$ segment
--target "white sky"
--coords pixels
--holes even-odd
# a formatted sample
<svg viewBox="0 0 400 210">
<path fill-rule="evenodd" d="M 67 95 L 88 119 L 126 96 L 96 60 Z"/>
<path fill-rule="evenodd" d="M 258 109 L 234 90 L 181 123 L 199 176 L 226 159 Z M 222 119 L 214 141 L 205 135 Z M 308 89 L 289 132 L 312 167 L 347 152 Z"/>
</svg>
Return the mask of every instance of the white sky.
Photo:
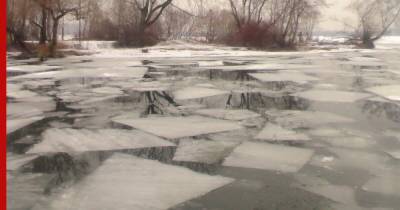
<svg viewBox="0 0 400 210">
<path fill-rule="evenodd" d="M 328 31 L 342 31 L 346 29 L 346 25 L 354 25 L 355 20 L 355 16 L 352 11 L 349 7 L 349 4 L 353 1 L 351 0 L 326 0 L 328 5 L 328 7 L 323 9 L 322 14 L 321 21 L 318 28 L 321 30 Z"/>
</svg>

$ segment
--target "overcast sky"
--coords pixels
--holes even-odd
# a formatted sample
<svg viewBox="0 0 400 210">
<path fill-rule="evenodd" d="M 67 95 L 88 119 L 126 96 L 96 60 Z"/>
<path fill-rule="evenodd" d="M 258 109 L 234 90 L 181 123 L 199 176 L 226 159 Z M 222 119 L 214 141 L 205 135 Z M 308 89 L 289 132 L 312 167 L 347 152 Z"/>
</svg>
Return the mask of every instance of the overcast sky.
<svg viewBox="0 0 400 210">
<path fill-rule="evenodd" d="M 328 7 L 323 9 L 322 14 L 321 21 L 319 25 L 319 29 L 321 30 L 328 31 L 341 31 L 345 29 L 347 24 L 350 25 L 354 25 L 355 19 L 353 12 L 349 7 L 351 0 L 327 0 Z"/>
</svg>

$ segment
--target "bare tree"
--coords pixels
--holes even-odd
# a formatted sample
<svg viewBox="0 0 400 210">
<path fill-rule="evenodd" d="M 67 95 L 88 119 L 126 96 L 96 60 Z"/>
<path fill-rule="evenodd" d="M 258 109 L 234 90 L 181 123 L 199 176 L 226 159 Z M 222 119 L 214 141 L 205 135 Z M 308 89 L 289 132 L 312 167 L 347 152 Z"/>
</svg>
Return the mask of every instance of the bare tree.
<svg viewBox="0 0 400 210">
<path fill-rule="evenodd" d="M 173 0 L 134 0 L 133 3 L 140 13 L 140 18 L 139 22 L 138 31 L 139 39 L 143 39 L 146 29 L 153 25 L 160 17 L 166 8 L 171 4 Z"/>
<path fill-rule="evenodd" d="M 395 22 L 399 18 L 400 12 L 400 0 L 358 0 L 351 5 L 356 11 L 358 18 L 358 24 L 355 35 L 361 40 L 363 46 L 367 48 L 374 48 L 375 46 L 374 42 L 381 38 L 381 37 L 387 33 L 390 28 Z"/>
<path fill-rule="evenodd" d="M 263 17 L 264 7 L 265 7 L 268 0 L 229 0 L 230 5 L 233 17 L 234 17 L 236 24 L 238 28 L 241 28 L 244 24 L 252 22 L 261 23 Z"/>
<path fill-rule="evenodd" d="M 50 56 L 55 56 L 57 44 L 58 44 L 58 33 L 59 23 L 62 18 L 68 14 L 74 12 L 76 12 L 78 8 L 74 0 L 36 0 L 36 1 L 43 9 L 47 10 L 48 13 L 52 21 L 52 32 L 51 41 L 49 46 L 49 50 Z"/>
<path fill-rule="evenodd" d="M 25 41 L 27 33 L 27 27 L 28 19 L 30 11 L 30 4 L 29 0 L 8 0 L 7 3 L 7 33 L 10 39 L 13 44 L 17 44 L 20 48 L 26 52 L 30 53 L 30 51 L 26 45 Z"/>
</svg>

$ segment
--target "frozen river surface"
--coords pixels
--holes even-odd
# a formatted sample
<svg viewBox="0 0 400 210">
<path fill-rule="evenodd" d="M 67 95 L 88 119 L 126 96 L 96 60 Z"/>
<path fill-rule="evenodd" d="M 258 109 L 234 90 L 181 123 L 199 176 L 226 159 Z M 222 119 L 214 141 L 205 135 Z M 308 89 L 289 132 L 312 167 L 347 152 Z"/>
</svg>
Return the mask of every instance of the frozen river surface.
<svg viewBox="0 0 400 210">
<path fill-rule="evenodd" d="M 317 210 L 400 209 L 400 50 L 385 48 L 374 50 L 362 50 L 344 49 L 328 51 L 319 50 L 304 52 L 271 52 L 249 51 L 244 49 L 175 43 L 150 48 L 147 54 L 138 49 L 100 49 L 94 55 L 53 59 L 39 64 L 32 60 L 16 60 L 9 56 L 7 70 L 7 191 L 8 209 L 23 210 L 165 210 Z"/>
</svg>

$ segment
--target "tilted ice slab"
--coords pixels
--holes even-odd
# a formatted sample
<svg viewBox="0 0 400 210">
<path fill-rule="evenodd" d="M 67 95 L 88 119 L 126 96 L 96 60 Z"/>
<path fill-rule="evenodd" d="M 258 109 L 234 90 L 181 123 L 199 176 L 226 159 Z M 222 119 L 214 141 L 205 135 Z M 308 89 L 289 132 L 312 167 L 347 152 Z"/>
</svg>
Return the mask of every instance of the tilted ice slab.
<svg viewBox="0 0 400 210">
<path fill-rule="evenodd" d="M 274 141 L 307 141 L 311 140 L 310 137 L 305 134 L 300 133 L 293 130 L 286 129 L 280 126 L 269 123 L 264 127 L 264 129 L 254 138 L 259 140 Z"/>
<path fill-rule="evenodd" d="M 315 77 L 310 76 L 297 72 L 279 72 L 275 73 L 254 73 L 248 74 L 251 76 L 263 82 L 289 82 L 302 83 L 306 83 L 310 81 L 318 81 L 319 79 Z"/>
<path fill-rule="evenodd" d="M 400 160 L 400 150 L 397 150 L 393 151 L 386 151 L 387 154 L 391 156 L 391 157 L 395 159 Z"/>
<path fill-rule="evenodd" d="M 353 92 L 342 91 L 324 90 L 309 90 L 311 91 L 302 92 L 293 94 L 293 96 L 297 96 L 303 98 L 315 101 L 330 102 L 340 102 L 349 103 L 357 101 L 371 96 L 369 94 Z"/>
<path fill-rule="evenodd" d="M 33 155 L 19 155 L 7 154 L 7 171 L 13 171 L 18 170 L 18 169 L 26 164 L 27 164 L 39 156 Z"/>
<path fill-rule="evenodd" d="M 7 72 L 24 72 L 28 73 L 43 72 L 58 69 L 63 68 L 60 66 L 56 66 L 38 65 L 21 65 L 17 66 L 11 66 L 7 67 Z"/>
<path fill-rule="evenodd" d="M 67 129 L 61 129 L 53 128 L 45 131 L 43 135 L 43 141 L 35 145 L 27 152 L 28 154 L 49 153 L 53 153 L 62 152 L 69 153 L 91 151 L 104 151 L 111 150 L 134 149 L 141 148 L 160 147 L 175 146 L 174 144 L 155 136 L 153 136 L 137 130 L 108 129 L 96 130 L 92 130 L 82 129 L 82 130 L 66 128 Z"/>
<path fill-rule="evenodd" d="M 225 159 L 223 165 L 226 166 L 261 169 L 266 170 L 272 170 L 284 172 L 297 172 L 309 161 L 313 154 L 313 150 L 297 148 L 293 147 L 281 146 L 272 144 L 264 143 L 259 143 L 245 142 L 239 146 L 233 151 L 229 157 Z"/>
<path fill-rule="evenodd" d="M 26 118 L 20 119 L 7 119 L 7 134 L 9 134 L 13 132 L 23 128 L 34 123 L 43 119 L 45 118 L 42 116 L 37 116 L 35 117 Z"/>
<path fill-rule="evenodd" d="M 261 115 L 251 111 L 243 109 L 238 110 L 222 109 L 200 109 L 202 110 L 198 110 L 194 113 L 201 115 L 217 118 L 229 120 L 238 120 L 236 121 L 244 120 L 252 118 L 260 117 Z"/>
<path fill-rule="evenodd" d="M 95 88 L 91 90 L 92 92 L 100 94 L 107 94 L 118 95 L 122 95 L 123 93 L 121 89 L 120 88 L 110 87 L 101 87 L 99 88 Z"/>
<path fill-rule="evenodd" d="M 174 161 L 195 162 L 200 163 L 213 164 L 217 163 L 226 157 L 229 153 L 229 152 L 238 144 L 234 142 L 222 141 L 195 140 L 181 140 L 178 147 L 173 159 Z"/>
<path fill-rule="evenodd" d="M 33 117 L 37 116 L 41 116 L 43 115 L 43 111 L 33 106 L 29 105 L 26 103 L 7 103 L 7 119 L 14 119 L 18 118 L 20 119 Z"/>
<path fill-rule="evenodd" d="M 63 79 L 78 78 L 142 78 L 147 71 L 147 68 L 139 67 L 133 67 L 129 68 L 118 68 L 112 69 L 114 68 L 100 69 L 73 69 L 57 71 L 51 71 L 47 72 L 35 73 L 14 77 L 10 80 L 33 79 L 45 79 L 45 78 L 61 80 Z"/>
<path fill-rule="evenodd" d="M 179 100 L 184 100 L 193 99 L 202 98 L 220 95 L 228 94 L 230 92 L 226 91 L 212 88 L 192 87 L 188 87 L 174 92 L 173 95 L 174 95 L 174 99 Z"/>
<path fill-rule="evenodd" d="M 163 164 L 157 161 L 141 159 L 133 156 L 120 154 L 116 154 L 107 160 L 95 171 L 80 182 L 63 192 L 49 204 L 49 209 L 60 210 L 108 210 L 112 209 L 147 210 L 165 210 L 184 202 L 204 195 L 211 191 L 233 182 L 233 179 L 219 176 L 211 176 L 197 173 L 185 168 Z"/>
<path fill-rule="evenodd" d="M 377 193 L 385 195 L 400 197 L 400 176 L 399 172 L 394 171 L 392 172 L 387 172 L 383 174 L 379 174 L 377 177 L 373 178 L 370 180 L 364 185 L 363 185 L 362 189 L 366 191 L 371 192 Z"/>
<path fill-rule="evenodd" d="M 286 128 L 307 128 L 319 126 L 326 124 L 335 123 L 349 123 L 355 121 L 349 118 L 331 113 L 326 112 L 312 111 L 308 111 L 286 110 L 274 110 L 272 111 L 266 111 L 266 115 L 272 118 L 274 122 Z"/>
<path fill-rule="evenodd" d="M 211 67 L 218 66 L 222 66 L 224 65 L 223 61 L 198 61 L 198 65 L 201 67 Z"/>
<path fill-rule="evenodd" d="M 235 130 L 243 128 L 235 122 L 197 116 L 191 116 L 189 117 L 155 117 L 135 119 L 130 119 L 114 118 L 113 121 L 122 124 L 130 126 L 158 136 L 170 139 L 175 139 L 185 137 L 189 137 L 207 134 Z"/>
<path fill-rule="evenodd" d="M 400 85 L 391 85 L 389 86 L 380 86 L 367 89 L 367 91 L 378 95 L 390 100 L 396 101 L 400 101 Z"/>
<path fill-rule="evenodd" d="M 256 64 L 244 65 L 230 66 L 226 66 L 216 67 L 213 69 L 218 69 L 220 70 L 229 72 L 230 71 L 262 71 L 281 70 L 286 69 L 286 66 L 284 65 L 272 63 L 268 63 L 270 64 Z"/>
</svg>

